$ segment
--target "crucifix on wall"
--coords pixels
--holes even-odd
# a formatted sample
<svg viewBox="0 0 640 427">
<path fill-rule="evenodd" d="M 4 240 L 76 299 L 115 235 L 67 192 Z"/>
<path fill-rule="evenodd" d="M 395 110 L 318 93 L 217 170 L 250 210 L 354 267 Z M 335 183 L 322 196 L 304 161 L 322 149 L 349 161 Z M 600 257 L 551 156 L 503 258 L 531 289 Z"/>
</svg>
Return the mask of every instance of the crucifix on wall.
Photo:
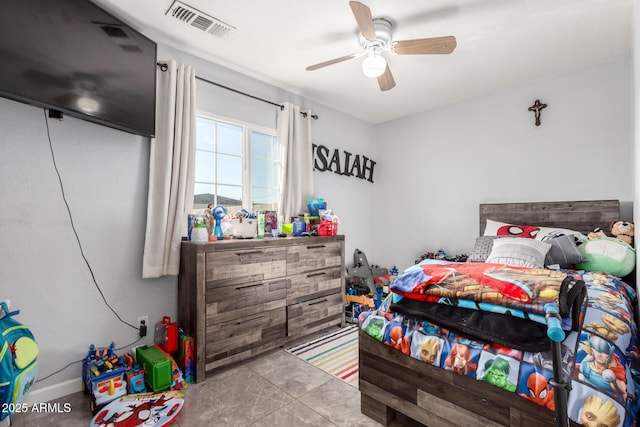
<svg viewBox="0 0 640 427">
<path fill-rule="evenodd" d="M 547 107 L 547 104 L 542 104 L 539 100 L 535 100 L 534 104 L 528 108 L 528 111 L 530 111 L 534 112 L 535 116 L 535 125 L 539 127 L 541 123 L 540 118 L 541 110 Z"/>
</svg>

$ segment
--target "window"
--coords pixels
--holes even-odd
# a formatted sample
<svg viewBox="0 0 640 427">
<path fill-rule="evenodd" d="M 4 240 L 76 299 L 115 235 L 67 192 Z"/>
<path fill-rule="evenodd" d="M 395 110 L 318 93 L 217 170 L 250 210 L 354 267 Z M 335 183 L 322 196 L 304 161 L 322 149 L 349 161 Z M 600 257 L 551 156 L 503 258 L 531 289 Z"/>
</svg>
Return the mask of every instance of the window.
<svg viewBox="0 0 640 427">
<path fill-rule="evenodd" d="M 275 130 L 262 128 L 248 124 L 198 113 L 196 120 L 196 153 L 195 170 L 194 209 L 203 209 L 208 205 L 225 207 L 228 213 L 232 214 L 244 208 L 250 212 L 261 210 L 277 210 L 280 196 L 279 184 L 283 169 L 280 159 L 280 150 Z"/>
</svg>

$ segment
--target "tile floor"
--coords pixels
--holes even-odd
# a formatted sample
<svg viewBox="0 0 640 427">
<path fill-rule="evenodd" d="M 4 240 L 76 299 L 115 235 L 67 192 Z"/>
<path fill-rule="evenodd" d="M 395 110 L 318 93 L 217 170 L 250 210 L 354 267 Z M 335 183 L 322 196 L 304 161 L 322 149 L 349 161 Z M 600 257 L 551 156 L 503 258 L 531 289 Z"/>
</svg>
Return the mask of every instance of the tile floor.
<svg viewBox="0 0 640 427">
<path fill-rule="evenodd" d="M 203 383 L 191 384 L 185 389 L 185 405 L 182 412 L 171 426 L 180 427 L 223 427 L 240 426 L 263 427 L 343 426 L 380 427 L 378 423 L 360 413 L 360 395 L 356 388 L 287 353 L 281 349 L 276 349 L 241 363 L 210 372 Z M 92 416 L 89 410 L 89 397 L 79 392 L 54 401 L 62 404 L 68 402 L 71 406 L 70 413 L 52 414 L 18 414 L 12 418 L 12 425 L 19 427 L 63 427 L 88 426 Z M 406 419 L 390 424 L 395 427 L 420 425 L 412 420 Z"/>
</svg>

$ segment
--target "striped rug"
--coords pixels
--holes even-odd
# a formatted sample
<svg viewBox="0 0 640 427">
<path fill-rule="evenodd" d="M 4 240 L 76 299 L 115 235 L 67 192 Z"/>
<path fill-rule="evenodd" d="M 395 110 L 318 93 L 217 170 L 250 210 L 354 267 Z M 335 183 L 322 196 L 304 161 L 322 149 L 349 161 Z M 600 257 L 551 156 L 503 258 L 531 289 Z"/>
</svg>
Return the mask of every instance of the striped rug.
<svg viewBox="0 0 640 427">
<path fill-rule="evenodd" d="M 315 338 L 307 342 L 290 347 L 285 349 L 285 351 L 311 364 L 357 388 L 358 388 L 358 325 L 350 325 Z"/>
</svg>

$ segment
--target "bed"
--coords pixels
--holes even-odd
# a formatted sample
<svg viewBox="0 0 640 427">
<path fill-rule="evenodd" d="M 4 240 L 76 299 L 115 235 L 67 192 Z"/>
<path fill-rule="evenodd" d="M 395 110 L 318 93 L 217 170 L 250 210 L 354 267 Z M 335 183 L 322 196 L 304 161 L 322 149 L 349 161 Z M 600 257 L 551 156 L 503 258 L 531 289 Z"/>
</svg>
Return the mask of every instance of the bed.
<svg viewBox="0 0 640 427">
<path fill-rule="evenodd" d="M 535 337 L 526 344 L 528 351 L 515 349 L 504 344 L 500 334 L 494 334 L 496 341 L 479 340 L 462 333 L 475 328 L 458 330 L 442 319 L 456 313 L 458 303 L 436 304 L 425 295 L 427 286 L 421 287 L 422 297 L 429 309 L 439 306 L 451 311 L 422 313 L 413 311 L 421 300 L 407 297 L 407 289 L 400 286 L 415 283 L 404 277 L 406 270 L 398 278 L 399 285 L 393 292 L 404 293 L 402 299 L 396 294 L 390 304 L 360 315 L 359 354 L 361 412 L 385 426 L 395 419 L 408 417 L 430 427 L 479 425 L 494 426 L 556 426 L 557 418 L 549 384 L 553 377 L 543 337 Z M 563 324 L 566 335 L 562 348 L 564 378 L 570 387 L 568 413 L 571 425 L 635 426 L 640 397 L 635 384 L 640 380 L 635 313 L 635 290 L 619 276 L 564 266 L 560 269 L 533 269 L 542 274 L 558 275 L 556 301 L 567 303 L 559 297 L 574 289 L 573 302 L 564 307 Z M 480 204 L 480 237 L 484 234 L 488 224 L 536 225 L 539 230 L 548 228 L 580 231 L 584 235 L 597 228 L 608 230 L 610 223 L 620 218 L 620 203 L 614 199 L 593 201 Z M 607 361 L 613 372 L 597 378 L 593 376 L 590 361 L 599 355 L 596 347 L 604 338 L 615 344 Z M 419 335 L 424 344 L 427 338 L 437 337 L 440 341 L 427 358 L 410 345 Z M 414 274 L 433 274 L 432 261 L 426 260 L 426 264 L 409 267 Z M 510 365 L 497 382 L 490 372 L 501 367 L 498 359 Z M 468 361 L 466 370 L 455 370 L 454 355 Z M 474 355 L 463 356 L 463 351 L 455 352 L 456 344 L 465 343 Z M 532 336 L 540 331 L 539 319 L 519 319 L 536 325 Z M 384 326 L 371 329 L 372 320 L 384 319 Z M 506 316 L 511 324 L 516 316 L 510 309 Z M 496 265 L 479 261 L 473 267 Z M 443 266 L 464 269 L 471 265 Z M 606 378 L 607 388 L 597 381 Z M 532 232 L 526 227 L 515 232 Z M 448 300 L 439 293 L 439 300 Z M 528 275 L 528 268 L 521 268 Z"/>
</svg>

